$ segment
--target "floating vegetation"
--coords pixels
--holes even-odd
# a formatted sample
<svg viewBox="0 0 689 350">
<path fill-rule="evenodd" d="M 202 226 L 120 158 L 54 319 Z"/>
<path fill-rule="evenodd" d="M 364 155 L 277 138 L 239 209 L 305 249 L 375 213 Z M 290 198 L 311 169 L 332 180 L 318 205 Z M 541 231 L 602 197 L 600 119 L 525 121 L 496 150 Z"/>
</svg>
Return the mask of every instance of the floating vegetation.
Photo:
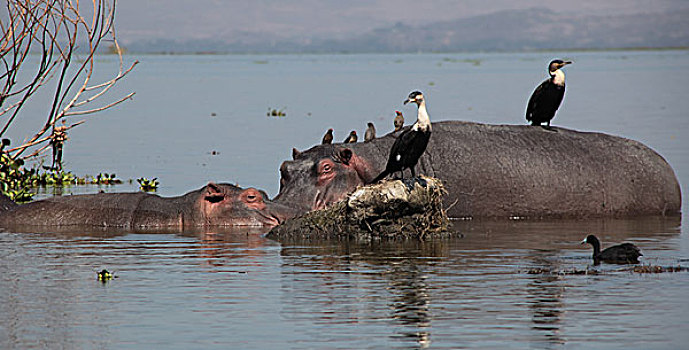
<svg viewBox="0 0 689 350">
<path fill-rule="evenodd" d="M 113 279 L 118 277 L 119 276 L 115 276 L 114 273 L 112 273 L 105 269 L 101 270 L 103 271 L 97 272 L 97 279 L 102 282 L 105 283 Z"/>
<path fill-rule="evenodd" d="M 105 185 L 109 185 L 120 184 L 123 182 L 121 180 L 116 178 L 116 174 L 112 173 L 113 174 L 104 173 L 100 173 L 94 178 L 92 178 L 91 184 Z"/>
<path fill-rule="evenodd" d="M 149 179 L 142 177 L 136 180 L 139 184 L 140 185 L 140 189 L 145 192 L 151 192 L 156 191 L 159 185 L 157 178 Z"/>
<path fill-rule="evenodd" d="M 632 271 L 636 273 L 657 273 L 674 272 L 678 272 L 689 271 L 688 267 L 678 266 L 672 266 L 668 267 L 649 265 L 639 265 L 634 267 Z"/>
<path fill-rule="evenodd" d="M 284 117 L 287 115 L 286 112 L 286 107 L 284 107 L 281 109 L 268 108 L 268 111 L 266 115 L 270 117 Z"/>
<path fill-rule="evenodd" d="M 449 236 L 448 229 L 449 222 L 442 205 L 442 195 L 444 191 L 442 183 L 436 179 L 422 176 L 413 179 L 385 181 L 379 184 L 364 186 L 357 189 L 345 199 L 325 209 L 313 211 L 299 217 L 287 220 L 270 231 L 266 237 L 282 241 L 299 240 L 348 240 L 361 241 L 384 240 L 423 240 Z"/>
<path fill-rule="evenodd" d="M 528 274 L 559 275 L 598 275 L 617 272 L 629 272 L 645 274 L 652 273 L 661 273 L 684 272 L 689 271 L 688 267 L 678 266 L 670 266 L 668 267 L 652 265 L 636 265 L 632 267 L 626 267 L 610 271 L 601 271 L 597 269 L 583 269 L 555 270 L 544 268 L 538 268 L 530 269 L 525 272 Z"/>
<path fill-rule="evenodd" d="M 525 272 L 528 274 L 532 274 L 555 275 L 597 275 L 601 274 L 601 271 L 594 269 L 588 269 L 580 270 L 582 269 L 559 270 L 554 270 L 543 268 L 533 268 L 535 269 L 530 269 Z"/>
<path fill-rule="evenodd" d="M 33 168 L 31 172 L 23 168 L 24 161 L 20 159 L 14 160 L 5 153 L 0 153 L 0 192 L 11 199 L 16 202 L 23 202 L 30 201 L 34 195 L 29 189 L 31 186 L 31 180 L 33 173 Z M 0 148 L 0 152 L 2 152 L 2 148 L 10 144 L 8 139 L 3 139 Z"/>
<path fill-rule="evenodd" d="M 254 60 L 253 63 L 256 64 L 267 64 L 270 62 L 267 60 Z"/>
<path fill-rule="evenodd" d="M 435 82 L 431 81 L 427 84 L 430 86 L 434 86 L 435 84 Z"/>
<path fill-rule="evenodd" d="M 473 65 L 474 66 L 480 66 L 483 60 L 479 59 L 459 59 L 449 58 L 445 57 L 447 58 L 443 58 L 442 62 L 455 63 L 469 63 Z M 440 64 L 441 63 L 437 64 L 440 65 Z"/>
</svg>

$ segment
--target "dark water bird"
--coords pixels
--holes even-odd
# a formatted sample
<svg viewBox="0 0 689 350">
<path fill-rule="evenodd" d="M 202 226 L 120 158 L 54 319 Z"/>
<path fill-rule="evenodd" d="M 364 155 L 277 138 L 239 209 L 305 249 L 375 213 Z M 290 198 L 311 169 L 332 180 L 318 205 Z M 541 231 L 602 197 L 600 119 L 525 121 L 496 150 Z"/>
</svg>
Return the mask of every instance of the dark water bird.
<svg viewBox="0 0 689 350">
<path fill-rule="evenodd" d="M 355 130 L 351 131 L 347 138 L 342 142 L 346 143 L 356 143 L 358 139 L 358 138 Z"/>
<path fill-rule="evenodd" d="M 546 129 L 550 129 L 550 123 L 559 107 L 563 99 L 565 91 L 565 75 L 561 68 L 573 62 L 569 61 L 564 61 L 557 59 L 550 62 L 548 69 L 550 78 L 546 80 L 537 87 L 531 96 L 528 103 L 526 113 L 526 120 L 535 126 L 543 123 L 547 123 Z"/>
<path fill-rule="evenodd" d="M 333 140 L 333 129 L 331 128 L 329 128 L 326 133 L 323 137 L 322 142 L 322 144 L 331 144 Z"/>
<path fill-rule="evenodd" d="M 639 263 L 639 257 L 643 255 L 638 247 L 630 243 L 625 243 L 609 247 L 602 251 L 600 251 L 600 242 L 595 235 L 589 235 L 580 243 L 583 244 L 590 243 L 593 247 L 593 254 L 594 264 L 598 265 L 602 260 L 602 262 L 618 264 L 635 264 Z"/>
<path fill-rule="evenodd" d="M 420 91 L 413 91 L 403 103 L 416 102 L 418 109 L 416 122 L 408 129 L 402 132 L 395 141 L 391 149 L 385 170 L 374 179 L 371 183 L 377 182 L 389 175 L 398 171 L 402 172 L 402 178 L 404 178 L 404 169 L 409 168 L 411 172 L 412 178 L 416 176 L 414 169 L 419 159 L 426 149 L 431 135 L 431 122 L 426 107 L 425 96 Z"/>
<path fill-rule="evenodd" d="M 371 140 L 375 139 L 376 135 L 376 130 L 374 124 L 371 122 L 370 122 L 366 125 L 368 126 L 366 131 L 364 141 L 367 142 L 371 141 Z"/>
<path fill-rule="evenodd" d="M 392 132 L 397 132 L 401 130 L 404 125 L 404 118 L 401 112 L 399 111 L 395 111 L 396 115 L 393 122 L 394 124 L 394 131 Z"/>
</svg>

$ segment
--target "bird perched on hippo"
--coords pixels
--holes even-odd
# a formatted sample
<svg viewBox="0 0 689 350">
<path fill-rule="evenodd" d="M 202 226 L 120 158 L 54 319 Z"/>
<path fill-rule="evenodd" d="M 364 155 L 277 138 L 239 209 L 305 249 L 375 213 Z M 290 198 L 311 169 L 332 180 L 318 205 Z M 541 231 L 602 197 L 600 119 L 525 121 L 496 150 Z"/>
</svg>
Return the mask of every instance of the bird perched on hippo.
<svg viewBox="0 0 689 350">
<path fill-rule="evenodd" d="M 535 126 L 544 123 L 548 123 L 544 128 L 551 130 L 550 123 L 559 107 L 564 97 L 565 91 L 565 73 L 560 69 L 573 62 L 556 59 L 550 62 L 548 66 L 548 72 L 550 77 L 541 83 L 532 94 L 527 105 L 526 116 L 526 120 Z"/>
<path fill-rule="evenodd" d="M 396 139 L 391 148 L 385 169 L 375 178 L 370 182 L 374 183 L 397 171 L 402 172 L 401 177 L 404 178 L 404 171 L 406 168 L 410 169 L 411 177 L 416 177 L 415 168 L 419 159 L 426 149 L 431 135 L 431 122 L 426 107 L 425 96 L 420 91 L 413 91 L 404 102 L 405 106 L 409 102 L 417 104 L 418 109 L 416 122 L 409 128 L 403 131 Z"/>
<path fill-rule="evenodd" d="M 492 125 L 458 121 L 432 122 L 433 135 L 417 166 L 419 172 L 442 180 L 447 191 L 444 200 L 450 217 L 483 217 L 570 218 L 676 214 L 680 211 L 681 199 L 679 184 L 672 169 L 662 156 L 641 143 L 624 138 L 600 133 L 576 131 L 557 127 L 557 133 L 524 125 Z M 274 201 L 295 208 L 302 212 L 322 208 L 343 198 L 357 187 L 370 182 L 384 170 L 392 145 L 398 139 L 391 133 L 366 143 L 321 145 L 294 154 L 293 160 L 284 161 L 280 168 L 280 190 Z"/>
<path fill-rule="evenodd" d="M 126 228 L 214 226 L 274 226 L 295 215 L 296 211 L 289 207 L 270 201 L 265 192 L 252 188 L 245 189 L 229 184 L 220 184 L 210 183 L 202 188 L 178 197 L 165 198 L 160 196 L 141 192 L 135 193 L 104 193 L 53 197 L 20 205 L 15 204 L 3 197 L 1 203 L 5 203 L 0 210 L 0 226 L 33 226 L 122 227 Z"/>
</svg>

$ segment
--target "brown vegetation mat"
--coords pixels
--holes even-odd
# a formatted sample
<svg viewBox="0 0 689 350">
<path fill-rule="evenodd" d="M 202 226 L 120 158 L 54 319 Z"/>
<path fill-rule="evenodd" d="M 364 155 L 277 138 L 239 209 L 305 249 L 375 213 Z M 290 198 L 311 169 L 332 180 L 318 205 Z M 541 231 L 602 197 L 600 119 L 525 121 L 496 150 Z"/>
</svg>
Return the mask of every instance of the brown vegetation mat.
<svg viewBox="0 0 689 350">
<path fill-rule="evenodd" d="M 288 220 L 270 231 L 266 237 L 277 240 L 353 240 L 360 241 L 383 240 L 424 240 L 432 238 L 449 236 L 448 229 L 449 221 L 442 205 L 443 184 L 438 179 L 421 176 L 413 179 L 385 181 L 381 183 L 360 187 L 343 200 L 325 209 L 309 212 L 302 216 Z"/>
<path fill-rule="evenodd" d="M 526 271 L 527 274 L 565 275 L 598 275 L 606 273 L 619 272 L 625 272 L 625 271 L 642 274 L 649 273 L 653 273 L 684 272 L 689 271 L 688 267 L 678 266 L 667 266 L 667 267 L 651 265 L 635 265 L 637 266 L 623 268 L 612 271 L 606 272 L 594 269 L 589 269 L 581 270 L 577 269 L 565 270 L 553 270 L 541 268 L 537 268 Z"/>
</svg>

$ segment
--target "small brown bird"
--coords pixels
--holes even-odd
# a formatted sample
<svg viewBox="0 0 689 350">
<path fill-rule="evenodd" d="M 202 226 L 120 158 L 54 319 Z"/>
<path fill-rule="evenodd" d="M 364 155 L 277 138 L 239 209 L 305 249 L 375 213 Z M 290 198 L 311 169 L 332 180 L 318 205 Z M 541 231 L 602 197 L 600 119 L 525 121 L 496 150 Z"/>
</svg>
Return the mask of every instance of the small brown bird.
<svg viewBox="0 0 689 350">
<path fill-rule="evenodd" d="M 394 132 L 400 131 L 404 125 L 404 118 L 401 112 L 399 111 L 395 111 L 396 115 L 396 116 L 394 119 Z"/>
<path fill-rule="evenodd" d="M 356 131 L 352 130 L 349 135 L 344 141 L 344 143 L 356 143 L 358 138 L 356 132 Z"/>
<path fill-rule="evenodd" d="M 374 124 L 371 122 L 367 123 L 368 127 L 365 133 L 365 137 L 364 141 L 367 142 L 371 141 L 371 140 L 375 139 L 376 135 L 376 130 Z"/>
<path fill-rule="evenodd" d="M 323 137 L 322 142 L 322 144 L 331 144 L 333 140 L 333 130 L 334 129 L 330 128 Z"/>
</svg>

